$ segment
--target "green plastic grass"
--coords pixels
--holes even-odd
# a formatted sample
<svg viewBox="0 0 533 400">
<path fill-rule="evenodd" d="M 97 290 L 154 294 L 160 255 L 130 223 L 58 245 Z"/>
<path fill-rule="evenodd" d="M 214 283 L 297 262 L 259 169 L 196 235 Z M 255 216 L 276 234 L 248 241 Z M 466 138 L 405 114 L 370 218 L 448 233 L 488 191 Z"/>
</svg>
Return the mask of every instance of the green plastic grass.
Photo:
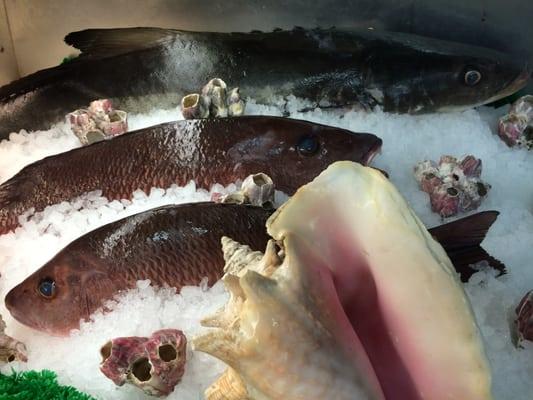
<svg viewBox="0 0 533 400">
<path fill-rule="evenodd" d="M 80 392 L 74 388 L 69 386 L 62 386 L 58 384 L 56 374 L 48 370 L 38 371 L 30 371 L 18 373 L 14 371 L 11 376 L 0 374 L 0 400 L 95 400 L 94 398 L 86 394 Z"/>
<path fill-rule="evenodd" d="M 73 60 L 79 56 L 76 54 L 72 54 L 63 58 L 61 62 L 60 61 L 60 65 L 67 63 Z"/>
</svg>

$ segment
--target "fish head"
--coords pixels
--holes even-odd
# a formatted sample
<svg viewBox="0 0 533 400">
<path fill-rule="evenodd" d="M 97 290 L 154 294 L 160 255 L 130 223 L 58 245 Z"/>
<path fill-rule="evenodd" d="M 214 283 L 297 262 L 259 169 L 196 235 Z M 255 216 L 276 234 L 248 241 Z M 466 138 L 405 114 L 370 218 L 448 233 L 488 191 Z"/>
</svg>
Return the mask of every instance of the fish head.
<svg viewBox="0 0 533 400">
<path fill-rule="evenodd" d="M 80 328 L 80 320 L 88 319 L 91 313 L 97 309 L 100 304 L 98 300 L 100 297 L 99 288 L 106 291 L 109 281 L 104 273 L 93 269 L 80 254 L 60 253 L 18 285 L 11 289 L 4 299 L 6 307 L 15 319 L 31 328 L 57 336 L 67 336 L 71 330 Z"/>
<path fill-rule="evenodd" d="M 369 65 L 365 79 L 365 86 L 368 95 L 386 111 L 416 114 L 421 113 L 460 111 L 495 101 L 511 95 L 526 86 L 531 74 L 531 70 L 526 61 L 520 59 L 516 56 L 478 47 L 432 40 L 424 44 L 419 43 L 391 48 L 382 52 L 376 52 L 369 56 Z"/>
<path fill-rule="evenodd" d="M 357 162 L 367 166 L 380 150 L 382 145 L 382 140 L 373 134 L 363 133 L 357 133 L 344 129 L 300 120 L 268 117 L 239 117 L 239 120 L 250 119 L 255 119 L 254 123 L 247 121 L 242 125 L 255 127 L 244 138 L 233 144 L 227 155 L 233 159 L 239 176 L 247 176 L 251 174 L 262 172 L 271 177 L 277 189 L 289 194 L 293 193 L 301 186 L 311 181 L 331 164 L 337 161 L 345 160 Z"/>
</svg>

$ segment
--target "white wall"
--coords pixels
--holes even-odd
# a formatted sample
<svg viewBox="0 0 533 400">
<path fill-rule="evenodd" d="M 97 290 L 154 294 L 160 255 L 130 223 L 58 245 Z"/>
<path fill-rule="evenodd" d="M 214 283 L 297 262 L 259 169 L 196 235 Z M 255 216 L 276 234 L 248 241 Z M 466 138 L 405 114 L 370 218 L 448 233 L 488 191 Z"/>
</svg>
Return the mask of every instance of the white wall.
<svg viewBox="0 0 533 400">
<path fill-rule="evenodd" d="M 120 27 L 153 26 L 189 30 L 234 31 L 248 31 L 254 29 L 271 29 L 276 26 L 290 28 L 297 24 L 314 25 L 315 11 L 300 7 L 302 0 L 136 0 L 5 0 L 21 76 L 40 69 L 56 65 L 66 56 L 74 50 L 63 43 L 63 39 L 69 32 L 89 28 L 109 28 Z M 291 8 L 297 7 L 298 13 L 292 12 Z M 325 3 L 339 0 L 323 0 Z"/>
<path fill-rule="evenodd" d="M 13 44 L 10 32 L 4 1 L 0 0 L 0 85 L 10 82 L 18 77 L 18 71 L 16 59 L 13 49 Z"/>
</svg>

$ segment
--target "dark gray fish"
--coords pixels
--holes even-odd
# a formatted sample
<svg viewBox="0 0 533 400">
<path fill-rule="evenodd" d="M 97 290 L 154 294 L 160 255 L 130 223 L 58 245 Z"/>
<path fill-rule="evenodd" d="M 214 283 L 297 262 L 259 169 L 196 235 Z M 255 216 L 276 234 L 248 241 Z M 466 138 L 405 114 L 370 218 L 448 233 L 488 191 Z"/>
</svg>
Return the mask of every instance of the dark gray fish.
<svg viewBox="0 0 533 400">
<path fill-rule="evenodd" d="M 404 34 L 369 31 L 311 30 L 297 29 L 290 31 L 231 33 L 190 32 L 155 28 L 127 28 L 123 29 L 92 29 L 69 34 L 64 41 L 82 51 L 78 58 L 59 66 L 40 71 L 0 88 L 0 139 L 6 139 L 9 133 L 23 128 L 31 130 L 44 129 L 61 120 L 68 113 L 100 98 L 111 98 L 116 107 L 131 112 L 146 112 L 153 108 L 176 107 L 183 95 L 197 92 L 211 78 L 220 77 L 233 87 L 239 86 L 242 94 L 264 103 L 272 101 L 272 95 L 281 96 L 295 95 L 322 106 L 339 106 L 360 105 L 368 109 L 380 104 L 386 112 L 421 113 L 465 108 L 487 103 L 511 94 L 524 86 L 529 77 L 527 66 L 513 57 L 487 49 Z"/>
<path fill-rule="evenodd" d="M 30 208 L 40 211 L 47 206 L 70 200 L 87 192 L 99 190 L 110 200 L 130 198 L 133 192 L 138 189 L 149 192 L 152 187 L 167 188 L 173 184 L 184 185 L 193 179 L 200 188 L 208 189 L 215 183 L 226 185 L 256 173 L 263 172 L 272 178 L 278 190 L 291 195 L 301 186 L 313 179 L 329 165 L 335 161 L 348 160 L 367 165 L 380 149 L 382 140 L 371 134 L 355 133 L 347 130 L 298 120 L 275 117 L 245 116 L 234 118 L 191 120 L 167 123 L 127 133 L 115 138 L 45 158 L 27 166 L 9 180 L 0 185 L 0 235 L 18 227 L 18 216 Z"/>
<path fill-rule="evenodd" d="M 223 236 L 227 236 L 256 250 L 263 250 L 269 238 L 264 225 L 272 212 L 260 208 L 242 205 L 210 203 L 193 203 L 181 205 L 160 207 L 128 217 L 101 227 L 73 241 L 41 268 L 9 292 L 5 300 L 7 308 L 17 320 L 33 328 L 58 335 L 66 334 L 79 326 L 80 319 L 86 319 L 109 299 L 122 290 L 134 288 L 138 280 L 150 279 L 154 285 L 180 288 L 186 285 L 198 285 L 205 276 L 212 286 L 222 275 L 224 263 L 220 241 Z M 504 266 L 485 252 L 479 245 L 497 216 L 498 212 L 483 212 L 429 230 L 435 238 L 444 247 L 457 270 L 465 281 L 474 271 L 469 265 L 485 259 L 494 267 L 503 272 Z"/>
</svg>

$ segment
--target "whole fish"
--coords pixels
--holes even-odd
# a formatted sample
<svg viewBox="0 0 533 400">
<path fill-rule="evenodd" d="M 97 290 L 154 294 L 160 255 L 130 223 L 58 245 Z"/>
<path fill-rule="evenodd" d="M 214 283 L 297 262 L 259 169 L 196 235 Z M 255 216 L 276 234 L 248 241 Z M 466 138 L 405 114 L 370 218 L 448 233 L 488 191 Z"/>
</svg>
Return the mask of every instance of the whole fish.
<svg viewBox="0 0 533 400">
<path fill-rule="evenodd" d="M 197 285 L 206 276 L 211 285 L 222 276 L 224 263 L 220 242 L 222 236 L 230 236 L 249 246 L 254 250 L 264 249 L 268 239 L 265 224 L 272 212 L 251 206 L 213 203 L 194 203 L 175 206 L 165 206 L 134 215 L 106 225 L 86 234 L 72 242 L 42 267 L 9 292 L 5 300 L 6 306 L 16 319 L 33 328 L 57 335 L 62 335 L 79 326 L 80 319 L 86 319 L 106 301 L 122 290 L 134 288 L 137 280 L 151 279 L 152 284 L 180 288 L 185 285 Z M 484 212 L 429 230 L 447 251 L 457 270 L 465 281 L 475 270 L 469 266 L 481 260 L 487 260 L 494 267 L 503 272 L 504 266 L 485 252 L 479 245 L 497 216 L 498 212 Z"/>
<path fill-rule="evenodd" d="M 516 57 L 483 48 L 400 33 L 327 29 L 240 33 L 190 32 L 156 28 L 126 28 L 122 29 L 92 29 L 68 34 L 65 42 L 83 51 L 79 57 L 62 65 L 40 71 L 0 88 L 0 139 L 5 139 L 12 131 L 46 129 L 63 118 L 66 114 L 100 98 L 110 98 L 116 107 L 129 112 L 146 112 L 153 108 L 177 107 L 182 96 L 196 92 L 212 78 L 218 77 L 241 89 L 241 93 L 263 103 L 273 102 L 272 97 L 293 95 L 310 101 L 319 106 L 340 106 L 359 105 L 367 109 L 379 105 L 386 111 L 405 113 L 423 113 L 466 108 L 487 103 L 511 94 L 524 86 L 530 75 L 525 62 L 516 61 Z"/>
<path fill-rule="evenodd" d="M 129 198 L 137 188 L 149 192 L 152 187 L 166 188 L 173 184 L 184 185 L 193 179 L 200 188 L 208 189 L 215 183 L 226 185 L 255 173 L 263 172 L 272 178 L 278 189 L 290 195 L 300 186 L 310 181 L 335 160 L 349 160 L 367 164 L 381 147 L 382 141 L 374 135 L 354 133 L 343 129 L 286 118 L 245 116 L 247 117 L 182 121 L 167 123 L 128 133 L 118 137 L 49 157 L 29 165 L 0 186 L 0 235 L 18 226 L 18 216 L 31 207 L 39 211 L 50 205 L 70 200 L 84 193 L 99 189 L 109 200 Z"/>
<path fill-rule="evenodd" d="M 27 283 L 21 290 L 22 297 L 16 288 L 5 299 L 14 317 L 35 328 L 54 334 L 65 334 L 79 326 L 80 318 L 86 318 L 121 290 L 135 287 L 137 280 L 150 279 L 154 285 L 175 287 L 179 289 L 186 285 L 198 285 L 203 278 L 208 278 L 208 284 L 213 285 L 222 275 L 224 263 L 220 242 L 222 236 L 231 233 L 253 248 L 258 250 L 265 246 L 268 240 L 265 227 L 266 221 L 272 212 L 263 208 L 243 205 L 214 203 L 193 203 L 158 208 L 127 217 L 99 228 L 82 236 L 71 243 L 41 269 L 27 279 L 40 281 L 36 288 Z M 20 313 L 35 303 L 35 294 L 44 307 L 45 314 L 38 317 L 36 313 L 27 319 Z"/>
</svg>

